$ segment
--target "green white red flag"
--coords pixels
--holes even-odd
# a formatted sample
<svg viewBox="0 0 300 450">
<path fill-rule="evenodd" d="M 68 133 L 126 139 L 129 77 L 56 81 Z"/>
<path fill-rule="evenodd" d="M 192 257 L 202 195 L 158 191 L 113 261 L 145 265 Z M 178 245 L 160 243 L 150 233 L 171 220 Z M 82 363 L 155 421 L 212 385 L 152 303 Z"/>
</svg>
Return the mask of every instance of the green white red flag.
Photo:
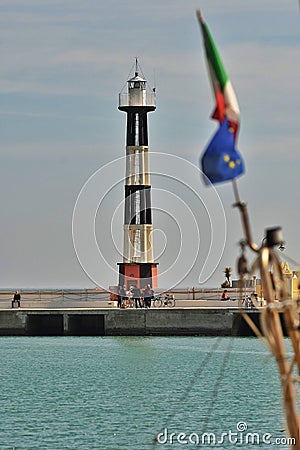
<svg viewBox="0 0 300 450">
<path fill-rule="evenodd" d="M 229 124 L 233 129 L 234 135 L 236 138 L 240 120 L 240 113 L 237 99 L 224 67 L 220 56 L 210 32 L 205 22 L 204 21 L 200 11 L 197 11 L 197 16 L 200 24 L 203 37 L 206 54 L 208 69 L 212 87 L 215 96 L 216 106 L 211 118 L 218 120 L 220 124 L 226 115 Z"/>
</svg>

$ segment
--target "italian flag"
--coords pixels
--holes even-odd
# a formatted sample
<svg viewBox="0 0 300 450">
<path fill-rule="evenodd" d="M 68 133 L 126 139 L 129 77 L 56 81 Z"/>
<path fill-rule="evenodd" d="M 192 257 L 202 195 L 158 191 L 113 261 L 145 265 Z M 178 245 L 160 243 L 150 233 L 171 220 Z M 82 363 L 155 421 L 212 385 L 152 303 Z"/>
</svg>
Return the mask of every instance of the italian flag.
<svg viewBox="0 0 300 450">
<path fill-rule="evenodd" d="M 235 138 L 236 137 L 239 125 L 240 113 L 237 99 L 220 57 L 219 53 L 209 30 L 203 19 L 201 12 L 197 10 L 197 15 L 201 28 L 203 36 L 207 60 L 208 70 L 209 71 L 212 88 L 214 92 L 216 103 L 215 109 L 211 117 L 217 120 L 221 123 L 226 115 L 229 125 L 233 130 Z"/>
</svg>

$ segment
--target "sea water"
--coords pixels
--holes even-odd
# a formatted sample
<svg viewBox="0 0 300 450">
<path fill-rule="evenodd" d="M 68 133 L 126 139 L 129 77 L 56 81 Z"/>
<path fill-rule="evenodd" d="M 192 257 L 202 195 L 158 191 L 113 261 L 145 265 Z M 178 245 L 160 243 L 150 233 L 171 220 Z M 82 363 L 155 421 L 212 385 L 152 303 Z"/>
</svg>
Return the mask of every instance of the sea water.
<svg viewBox="0 0 300 450">
<path fill-rule="evenodd" d="M 7 450 L 142 450 L 180 449 L 189 448 L 251 449 L 289 448 L 285 439 L 280 386 L 276 364 L 262 342 L 255 338 L 151 337 L 1 337 L 0 341 L 1 379 L 0 414 L 0 450 Z"/>
</svg>

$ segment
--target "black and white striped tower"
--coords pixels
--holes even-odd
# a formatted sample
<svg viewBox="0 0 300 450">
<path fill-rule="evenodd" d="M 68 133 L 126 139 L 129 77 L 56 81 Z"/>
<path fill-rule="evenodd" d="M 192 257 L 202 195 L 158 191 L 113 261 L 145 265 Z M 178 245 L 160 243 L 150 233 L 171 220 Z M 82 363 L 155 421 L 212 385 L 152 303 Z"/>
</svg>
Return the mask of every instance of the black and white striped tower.
<svg viewBox="0 0 300 450">
<path fill-rule="evenodd" d="M 147 114 L 156 109 L 156 98 L 154 90 L 148 93 L 146 89 L 146 80 L 140 77 L 138 71 L 138 63 L 136 59 L 136 69 L 134 77 L 128 80 L 128 92 L 119 94 L 119 110 L 126 112 L 127 116 L 126 149 L 126 170 L 125 193 L 124 233 L 123 256 L 123 262 L 119 264 L 119 285 L 125 285 L 127 289 L 133 284 L 141 288 L 149 284 L 155 289 L 157 286 L 157 264 L 153 259 L 152 230 L 151 193 L 149 166 L 149 154 L 148 137 Z"/>
</svg>

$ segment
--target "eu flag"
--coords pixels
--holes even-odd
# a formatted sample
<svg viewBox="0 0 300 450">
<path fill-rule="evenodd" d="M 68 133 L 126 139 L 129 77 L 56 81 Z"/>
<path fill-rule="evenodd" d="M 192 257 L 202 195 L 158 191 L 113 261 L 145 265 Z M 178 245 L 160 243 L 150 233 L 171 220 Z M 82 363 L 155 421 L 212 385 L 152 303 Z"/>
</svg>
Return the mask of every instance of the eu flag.
<svg viewBox="0 0 300 450">
<path fill-rule="evenodd" d="M 226 181 L 234 179 L 244 173 L 244 164 L 241 155 L 235 146 L 234 131 L 228 122 L 227 118 L 225 116 L 219 128 L 208 145 L 201 159 L 201 164 L 203 172 L 212 184 L 220 183 Z"/>
</svg>

